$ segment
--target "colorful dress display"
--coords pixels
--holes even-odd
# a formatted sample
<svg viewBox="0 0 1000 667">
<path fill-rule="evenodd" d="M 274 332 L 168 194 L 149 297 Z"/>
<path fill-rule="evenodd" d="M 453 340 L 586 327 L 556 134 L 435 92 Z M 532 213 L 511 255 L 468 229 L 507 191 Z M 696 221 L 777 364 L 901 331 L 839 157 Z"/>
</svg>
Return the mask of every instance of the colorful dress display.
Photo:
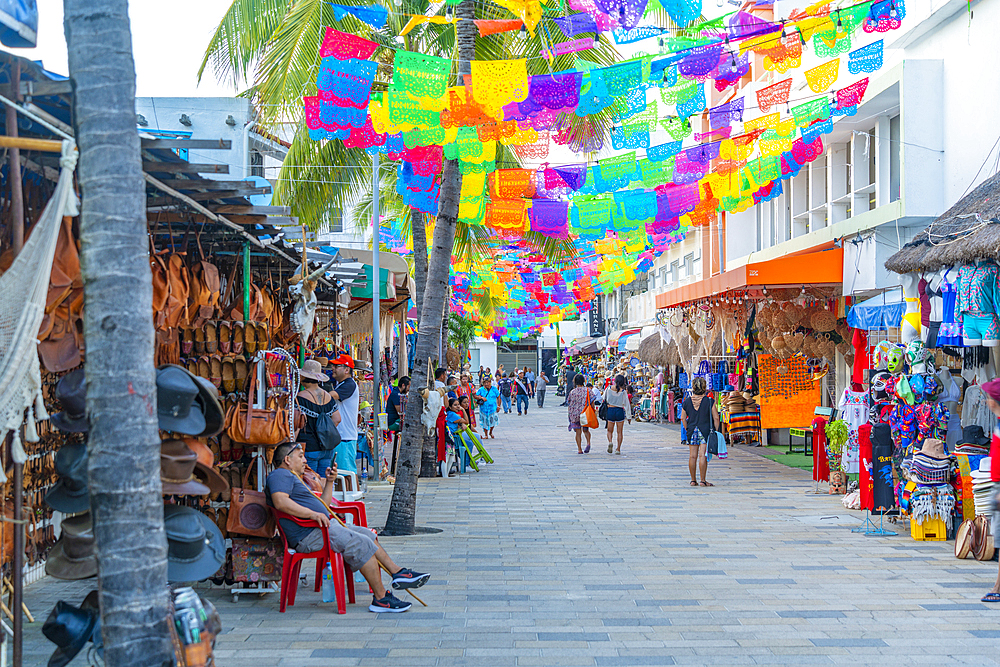
<svg viewBox="0 0 1000 667">
<path fill-rule="evenodd" d="M 869 396 L 867 392 L 855 392 L 845 388 L 838 405 L 843 420 L 848 426 L 848 439 L 844 446 L 841 459 L 842 469 L 848 473 L 859 473 L 860 451 L 858 429 L 868 421 L 869 415 Z"/>
<path fill-rule="evenodd" d="M 943 301 L 942 310 L 942 322 L 935 342 L 938 347 L 947 345 L 952 346 L 963 346 L 962 324 L 957 309 L 958 294 L 956 283 L 949 281 L 948 275 L 951 269 L 945 271 L 940 289 Z"/>
</svg>

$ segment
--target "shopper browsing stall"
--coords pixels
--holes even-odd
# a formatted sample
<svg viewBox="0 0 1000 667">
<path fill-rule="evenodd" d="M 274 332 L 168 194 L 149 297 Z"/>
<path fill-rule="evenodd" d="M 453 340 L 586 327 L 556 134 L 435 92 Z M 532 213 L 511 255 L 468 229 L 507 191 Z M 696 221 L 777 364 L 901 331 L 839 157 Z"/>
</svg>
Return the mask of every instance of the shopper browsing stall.
<svg viewBox="0 0 1000 667">
<path fill-rule="evenodd" d="M 342 418 L 337 427 L 342 440 L 335 450 L 336 468 L 357 473 L 356 459 L 357 455 L 359 394 L 357 384 L 353 378 L 354 360 L 348 355 L 342 354 L 331 361 L 335 383 L 334 389 L 330 394 L 336 402 Z"/>
<path fill-rule="evenodd" d="M 319 362 L 314 360 L 307 360 L 299 373 L 303 389 L 296 396 L 297 407 L 306 419 L 306 423 L 297 436 L 298 441 L 304 444 L 305 456 L 310 468 L 322 475 L 332 465 L 335 450 L 342 441 L 342 437 L 338 429 L 342 418 L 337 403 L 329 393 L 319 386 L 329 380 L 322 371 Z"/>
<path fill-rule="evenodd" d="M 337 476 L 337 467 L 333 466 L 325 471 L 324 490 L 319 498 L 302 482 L 301 477 L 305 470 L 306 458 L 299 443 L 284 443 L 275 448 L 273 461 L 277 467 L 268 475 L 265 488 L 269 505 L 281 512 L 302 519 L 315 521 L 318 525 L 314 528 L 303 526 L 285 519 L 280 520 L 280 526 L 290 546 L 300 553 L 312 553 L 323 548 L 323 526 L 328 529 L 330 547 L 343 556 L 346 565 L 363 575 L 373 591 L 373 600 L 368 609 L 375 613 L 397 613 L 407 611 L 412 605 L 397 598 L 384 588 L 379 563 L 383 565 L 392 576 L 391 588 L 399 590 L 422 587 L 429 579 L 430 575 L 399 567 L 378 543 L 371 530 L 360 526 L 345 526 L 336 521 L 331 522 L 327 507 L 331 501 L 334 482 Z"/>
<path fill-rule="evenodd" d="M 707 469 L 707 444 L 709 435 L 713 429 L 719 429 L 720 420 L 718 412 L 714 402 L 706 392 L 706 383 L 704 377 L 696 377 L 692 383 L 692 395 L 684 400 L 682 410 L 682 418 L 688 438 L 689 450 L 689 469 L 691 478 L 690 486 L 699 486 L 696 477 L 696 468 L 701 478 L 700 484 L 707 487 L 714 485 L 706 481 Z"/>
</svg>

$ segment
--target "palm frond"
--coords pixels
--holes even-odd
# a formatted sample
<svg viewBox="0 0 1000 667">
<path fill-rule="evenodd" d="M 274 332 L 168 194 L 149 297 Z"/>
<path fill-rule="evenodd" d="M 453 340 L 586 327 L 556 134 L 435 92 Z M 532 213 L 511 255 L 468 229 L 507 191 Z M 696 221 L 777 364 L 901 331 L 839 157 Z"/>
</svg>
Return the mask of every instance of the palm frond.
<svg viewBox="0 0 1000 667">
<path fill-rule="evenodd" d="M 217 27 L 207 47 L 197 74 L 199 83 L 210 63 L 219 82 L 230 81 L 238 89 L 248 83 L 259 59 L 272 41 L 275 32 L 284 20 L 293 0 L 234 0 Z"/>
</svg>

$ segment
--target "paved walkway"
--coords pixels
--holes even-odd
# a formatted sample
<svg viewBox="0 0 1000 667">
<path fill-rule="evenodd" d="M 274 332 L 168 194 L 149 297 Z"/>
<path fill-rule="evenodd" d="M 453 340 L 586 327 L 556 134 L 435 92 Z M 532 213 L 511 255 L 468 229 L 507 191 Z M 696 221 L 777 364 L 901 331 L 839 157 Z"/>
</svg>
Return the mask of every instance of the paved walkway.
<svg viewBox="0 0 1000 667">
<path fill-rule="evenodd" d="M 277 596 L 244 597 L 235 605 L 223 590 L 206 593 L 218 604 L 226 630 L 216 645 L 219 666 L 474 665 L 502 666 L 728 664 L 997 664 L 1000 610 L 978 602 L 996 575 L 996 564 L 955 560 L 951 542 L 914 542 L 901 524 L 896 537 L 867 537 L 849 532 L 860 513 L 846 512 L 834 496 L 814 495 L 809 473 L 779 465 L 738 446 L 726 461 L 713 461 L 708 472 L 714 488 L 688 487 L 687 452 L 675 427 L 628 424 L 623 456 L 607 455 L 601 432 L 590 455 L 578 456 L 565 427 L 565 407 L 502 417 L 499 440 L 487 442 L 496 464 L 456 479 L 420 480 L 418 523 L 442 528 L 444 533 L 382 540 L 399 563 L 432 572 L 434 578 L 418 593 L 430 606 L 399 615 L 371 615 L 364 596 L 341 617 L 307 587 L 287 614 L 279 614 Z M 46 579 L 28 588 L 26 597 L 41 622 L 58 596 L 78 602 L 87 588 Z M 50 651 L 36 624 L 29 626 L 27 664 L 41 664 Z M 381 487 L 369 493 L 369 518 L 382 522 L 391 492 Z"/>
</svg>

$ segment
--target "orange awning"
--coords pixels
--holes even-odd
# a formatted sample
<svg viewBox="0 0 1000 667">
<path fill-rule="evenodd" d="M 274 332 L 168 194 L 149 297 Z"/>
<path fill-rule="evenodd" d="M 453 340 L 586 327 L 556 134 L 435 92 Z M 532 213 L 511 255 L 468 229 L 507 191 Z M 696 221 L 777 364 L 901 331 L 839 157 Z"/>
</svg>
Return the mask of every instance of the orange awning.
<svg viewBox="0 0 1000 667">
<path fill-rule="evenodd" d="M 843 251 L 841 247 L 826 250 L 786 256 L 762 262 L 751 263 L 700 281 L 657 295 L 655 304 L 658 309 L 668 308 L 739 289 L 806 285 L 843 284 Z"/>
</svg>

